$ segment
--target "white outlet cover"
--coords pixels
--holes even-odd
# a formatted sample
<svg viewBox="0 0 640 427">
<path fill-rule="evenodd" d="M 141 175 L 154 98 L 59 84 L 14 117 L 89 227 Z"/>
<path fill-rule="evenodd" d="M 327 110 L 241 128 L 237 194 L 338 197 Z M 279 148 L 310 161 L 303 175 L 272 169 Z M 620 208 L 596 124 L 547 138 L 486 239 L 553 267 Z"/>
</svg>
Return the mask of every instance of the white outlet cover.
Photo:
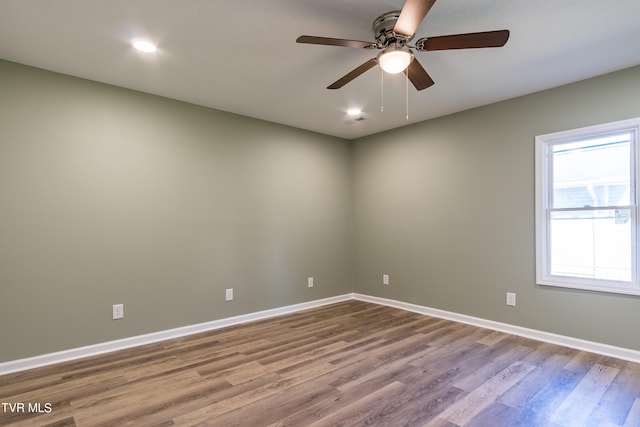
<svg viewBox="0 0 640 427">
<path fill-rule="evenodd" d="M 308 277 L 307 282 L 307 284 L 308 288 L 312 288 L 314 285 L 314 278 L 312 277 Z"/>
<path fill-rule="evenodd" d="M 389 285 L 390 281 L 389 280 L 389 275 L 385 274 L 383 274 L 383 284 L 385 285 Z"/>
<path fill-rule="evenodd" d="M 507 292 L 506 295 L 506 305 L 511 306 L 516 306 L 516 295 L 515 293 Z"/>
<path fill-rule="evenodd" d="M 112 307 L 112 318 L 113 320 L 122 319 L 124 316 L 123 308 L 123 304 L 114 304 Z"/>
<path fill-rule="evenodd" d="M 233 288 L 228 288 L 230 289 L 226 289 L 226 292 L 225 297 L 226 301 L 232 301 L 233 299 Z"/>
</svg>

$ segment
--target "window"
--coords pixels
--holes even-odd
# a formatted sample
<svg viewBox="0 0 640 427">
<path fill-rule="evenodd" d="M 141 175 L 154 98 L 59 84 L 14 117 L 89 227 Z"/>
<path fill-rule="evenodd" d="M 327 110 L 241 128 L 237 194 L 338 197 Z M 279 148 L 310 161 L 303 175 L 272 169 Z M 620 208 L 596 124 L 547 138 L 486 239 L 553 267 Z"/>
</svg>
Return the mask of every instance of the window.
<svg viewBox="0 0 640 427">
<path fill-rule="evenodd" d="M 637 184 L 638 156 L 638 139 L 640 132 L 640 118 L 545 135 L 536 137 L 536 275 L 538 284 L 610 292 L 640 295 L 638 251 L 639 228 Z"/>
</svg>

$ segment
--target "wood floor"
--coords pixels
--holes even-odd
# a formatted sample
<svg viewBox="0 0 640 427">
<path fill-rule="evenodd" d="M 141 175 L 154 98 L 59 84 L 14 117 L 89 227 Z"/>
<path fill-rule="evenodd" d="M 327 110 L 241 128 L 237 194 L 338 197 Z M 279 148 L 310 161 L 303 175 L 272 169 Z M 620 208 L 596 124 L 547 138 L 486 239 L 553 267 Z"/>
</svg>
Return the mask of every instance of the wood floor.
<svg viewBox="0 0 640 427">
<path fill-rule="evenodd" d="M 302 312 L 91 358 L 0 377 L 0 426 L 175 426 L 376 426 L 483 427 L 520 426 L 640 427 L 640 365 L 431 317 L 358 301 L 348 301 Z M 16 404 L 24 403 L 24 413 Z"/>
</svg>

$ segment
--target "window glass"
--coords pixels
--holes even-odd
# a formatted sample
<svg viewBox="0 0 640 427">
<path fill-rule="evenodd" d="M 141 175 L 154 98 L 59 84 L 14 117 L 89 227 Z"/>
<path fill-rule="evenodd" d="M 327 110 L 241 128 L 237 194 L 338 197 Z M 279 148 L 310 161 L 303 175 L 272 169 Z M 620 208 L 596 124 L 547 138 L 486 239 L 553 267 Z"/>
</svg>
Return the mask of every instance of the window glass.
<svg viewBox="0 0 640 427">
<path fill-rule="evenodd" d="M 553 189 L 552 208 L 608 206 L 628 206 L 630 202 L 630 168 L 631 164 L 630 133 L 625 134 L 566 143 L 558 143 L 553 145 L 553 180 L 552 185 Z"/>
<path fill-rule="evenodd" d="M 552 212 L 550 222 L 550 235 L 551 239 L 550 252 L 551 265 L 550 270 L 551 275 L 580 277 L 596 279 L 626 281 L 632 281 L 631 238 L 630 209 L 620 209 L 618 210 L 585 210 Z"/>
</svg>

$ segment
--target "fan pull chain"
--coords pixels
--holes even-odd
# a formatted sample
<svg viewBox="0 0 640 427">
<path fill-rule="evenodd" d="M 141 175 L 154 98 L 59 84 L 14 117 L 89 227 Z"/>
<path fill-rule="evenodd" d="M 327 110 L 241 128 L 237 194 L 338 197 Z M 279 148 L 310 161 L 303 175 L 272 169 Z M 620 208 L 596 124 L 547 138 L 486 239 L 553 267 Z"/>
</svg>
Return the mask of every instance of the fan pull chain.
<svg viewBox="0 0 640 427">
<path fill-rule="evenodd" d="M 384 72 L 381 67 L 380 69 L 381 71 L 381 112 L 384 112 Z"/>
<path fill-rule="evenodd" d="M 409 121 L 409 110 L 408 91 L 409 84 L 408 69 L 406 73 L 405 99 L 406 97 L 406 121 Z"/>
</svg>

